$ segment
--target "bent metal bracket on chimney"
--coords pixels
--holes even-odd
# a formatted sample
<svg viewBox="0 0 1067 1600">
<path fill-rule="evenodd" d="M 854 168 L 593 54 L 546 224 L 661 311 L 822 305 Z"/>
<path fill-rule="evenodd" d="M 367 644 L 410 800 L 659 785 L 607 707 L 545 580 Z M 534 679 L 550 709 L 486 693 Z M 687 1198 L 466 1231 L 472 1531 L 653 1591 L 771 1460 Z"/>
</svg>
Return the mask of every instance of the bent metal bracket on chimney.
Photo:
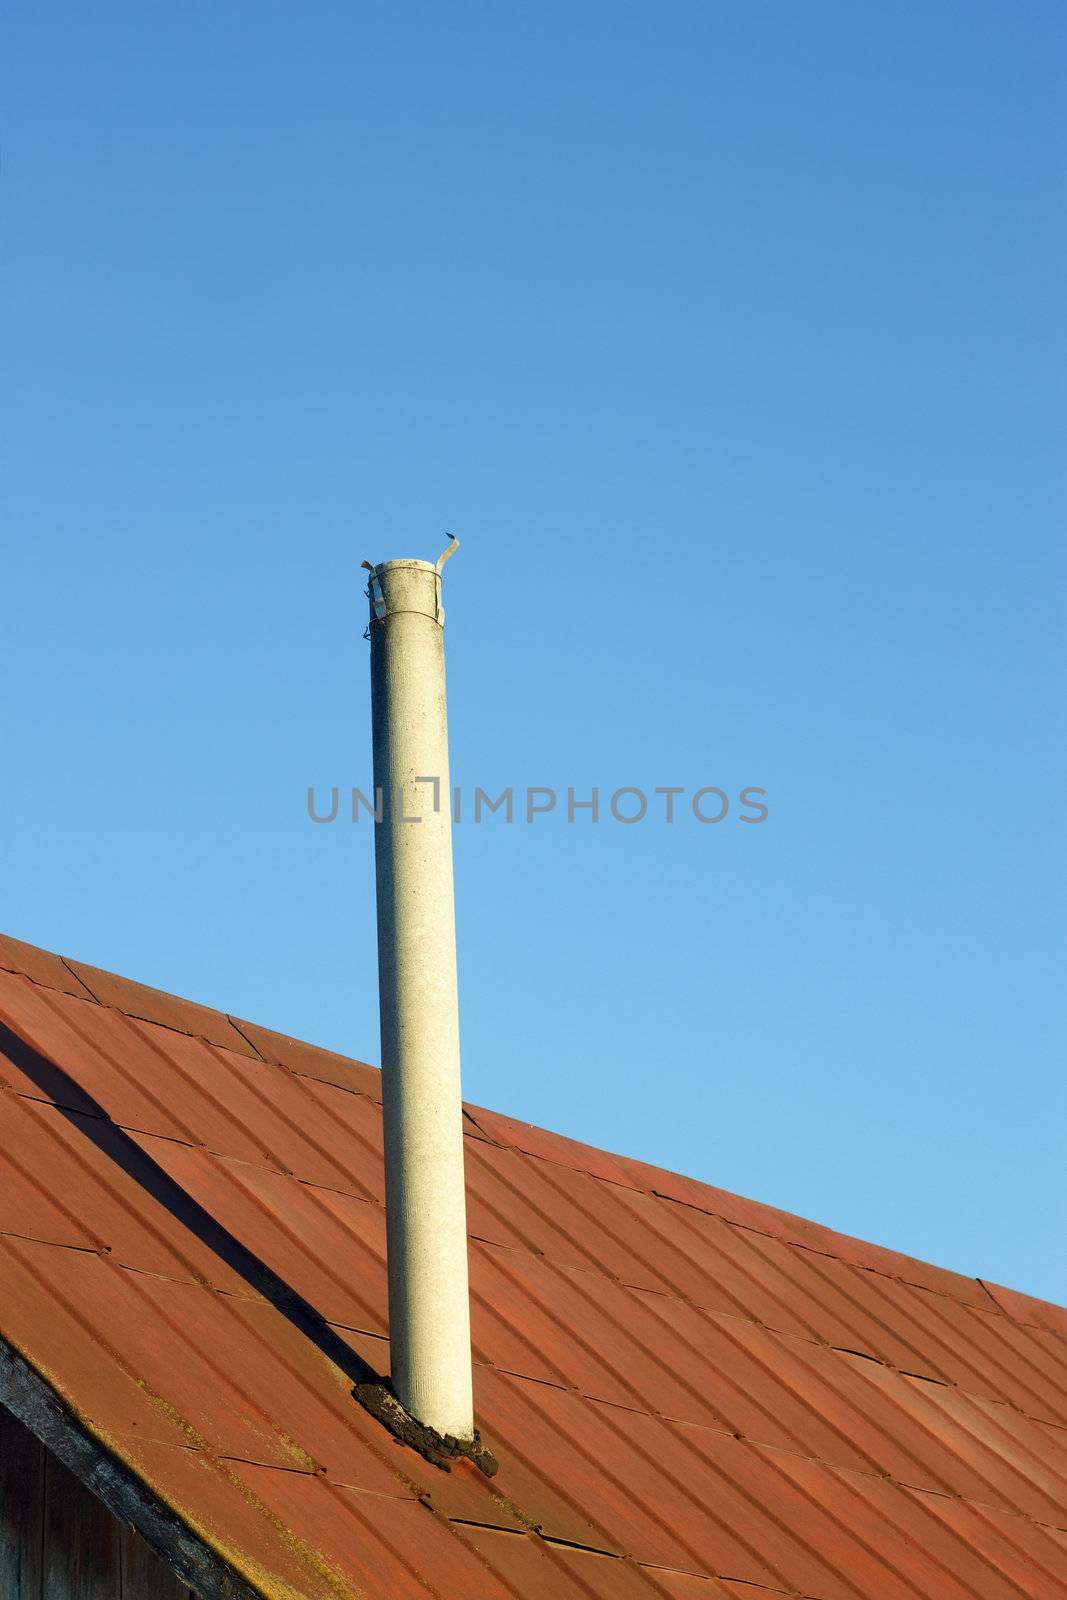
<svg viewBox="0 0 1067 1600">
<path fill-rule="evenodd" d="M 455 538 L 438 561 L 391 560 L 369 568 L 374 783 L 380 816 L 375 825 L 375 846 L 392 1392 L 412 1418 L 439 1434 L 460 1441 L 474 1440 L 451 825 L 441 586 L 441 567 L 459 545 Z"/>
</svg>

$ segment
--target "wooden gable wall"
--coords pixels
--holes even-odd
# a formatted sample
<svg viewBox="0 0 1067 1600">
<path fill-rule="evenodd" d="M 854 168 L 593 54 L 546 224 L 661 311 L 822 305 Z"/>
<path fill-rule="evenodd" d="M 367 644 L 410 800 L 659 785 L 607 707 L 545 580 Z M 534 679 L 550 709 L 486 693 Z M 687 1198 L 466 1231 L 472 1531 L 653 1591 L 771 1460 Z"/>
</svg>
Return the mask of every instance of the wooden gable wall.
<svg viewBox="0 0 1067 1600">
<path fill-rule="evenodd" d="M 196 1600 L 195 1592 L 172 1573 L 136 1531 L 121 1523 L 7 1408 L 0 1404 L 0 1600 Z"/>
</svg>

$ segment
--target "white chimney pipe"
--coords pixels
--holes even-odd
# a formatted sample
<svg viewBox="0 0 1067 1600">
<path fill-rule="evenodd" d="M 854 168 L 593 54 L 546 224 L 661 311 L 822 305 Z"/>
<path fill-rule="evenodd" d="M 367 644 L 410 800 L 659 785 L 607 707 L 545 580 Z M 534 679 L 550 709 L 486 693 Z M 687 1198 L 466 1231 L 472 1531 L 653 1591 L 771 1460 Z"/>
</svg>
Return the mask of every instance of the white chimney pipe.
<svg viewBox="0 0 1067 1600">
<path fill-rule="evenodd" d="M 369 569 L 374 784 L 382 815 L 375 828 L 380 1007 L 392 1388 L 409 1415 L 438 1433 L 469 1442 L 474 1437 L 451 829 L 450 795 L 440 567 L 457 546 L 455 539 L 437 563 L 395 559 Z"/>
</svg>

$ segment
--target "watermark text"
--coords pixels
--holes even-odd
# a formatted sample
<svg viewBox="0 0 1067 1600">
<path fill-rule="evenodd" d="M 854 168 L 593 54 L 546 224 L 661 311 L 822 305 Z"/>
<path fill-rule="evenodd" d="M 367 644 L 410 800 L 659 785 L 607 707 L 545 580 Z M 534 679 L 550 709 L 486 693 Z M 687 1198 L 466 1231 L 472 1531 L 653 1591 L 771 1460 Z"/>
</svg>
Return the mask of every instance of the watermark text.
<svg viewBox="0 0 1067 1600">
<path fill-rule="evenodd" d="M 628 827 L 650 821 L 674 824 L 682 820 L 712 827 L 730 818 L 747 825 L 760 825 L 768 819 L 767 789 L 752 784 L 733 791 L 712 784 L 690 789 L 683 785 L 642 786 L 623 784 L 611 790 L 565 788 L 560 790 L 550 785 L 507 786 L 495 794 L 476 785 L 471 792 L 458 785 L 451 787 L 451 821 L 456 824 L 491 822 L 495 825 L 531 824 L 550 815 L 569 825 L 596 825 L 604 821 Z M 307 817 L 322 826 L 341 820 L 418 824 L 442 813 L 445 802 L 444 786 L 438 775 L 416 775 L 411 782 L 387 793 L 380 785 L 369 792 L 357 787 L 307 788 Z"/>
</svg>

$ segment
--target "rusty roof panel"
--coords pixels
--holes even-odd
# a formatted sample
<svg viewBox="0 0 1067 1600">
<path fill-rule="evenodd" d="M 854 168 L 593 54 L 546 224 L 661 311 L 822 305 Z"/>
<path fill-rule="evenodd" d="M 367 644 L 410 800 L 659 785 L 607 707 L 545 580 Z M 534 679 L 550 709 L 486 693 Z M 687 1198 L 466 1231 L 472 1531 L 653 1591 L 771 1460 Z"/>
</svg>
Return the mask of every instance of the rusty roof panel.
<svg viewBox="0 0 1067 1600">
<path fill-rule="evenodd" d="M 794 1486 L 800 1505 L 804 1506 L 809 1533 L 832 1548 L 837 1560 L 851 1575 L 860 1576 L 856 1550 L 865 1552 L 864 1569 L 868 1575 L 860 1592 L 888 1598 L 918 1593 L 935 1595 L 942 1600 L 1008 1600 L 1009 1591 L 988 1572 L 982 1572 L 979 1587 L 954 1540 L 926 1518 L 916 1496 L 883 1479 L 824 1467 L 796 1456 L 782 1454 L 773 1461 L 774 1472 Z"/>
<path fill-rule="evenodd" d="M 545 1600 L 664 1600 L 676 1591 L 664 1588 L 662 1572 L 602 1553 L 556 1545 L 528 1534 L 516 1534 L 495 1529 L 464 1528 L 465 1540 L 483 1555 L 491 1567 L 510 1584 L 510 1593 Z M 725 1591 L 700 1578 L 699 1600 L 725 1600 Z"/>
<path fill-rule="evenodd" d="M 114 1010 L 53 993 L 15 978 L 6 983 L 0 974 L 0 1017 L 38 1057 L 0 1042 L 0 1076 L 22 1092 L 105 1116 L 128 1129 L 155 1134 L 295 1174 L 299 1178 L 382 1200 L 380 1113 L 375 1103 L 258 1058 L 252 1058 L 153 1023 L 128 1018 Z M 65 1072 L 55 1065 L 57 1057 L 77 1069 Z"/>
<path fill-rule="evenodd" d="M 383 1198 L 380 1168 L 380 1112 L 374 1103 L 292 1073 L 271 1063 L 250 1059 L 213 1045 L 146 1023 L 132 1023 L 155 1050 L 169 1058 L 167 1081 L 180 1085 L 187 1097 L 184 1114 L 198 1142 L 215 1152 L 290 1173 L 301 1180 L 351 1191 L 365 1198 Z M 374 1173 L 374 1182 L 367 1183 L 367 1170 Z"/>
<path fill-rule="evenodd" d="M 512 1450 L 518 1438 L 527 1454 L 552 1463 L 552 1476 L 558 1490 L 589 1514 L 596 1529 L 618 1549 L 643 1564 L 688 1568 L 709 1574 L 732 1573 L 749 1581 L 794 1588 L 835 1600 L 845 1592 L 829 1567 L 788 1528 L 795 1504 L 767 1512 L 768 1473 L 754 1490 L 738 1481 L 754 1473 L 752 1447 L 719 1432 L 694 1428 L 597 1402 L 556 1388 L 502 1375 L 494 1383 L 482 1382 L 480 1404 L 488 1435 Z M 781 1492 L 771 1495 L 771 1504 L 782 1499 Z"/>
<path fill-rule="evenodd" d="M 68 962 L 69 969 L 83 984 L 95 1001 L 120 1011 L 130 1017 L 153 1022 L 245 1054 L 255 1054 L 255 1049 L 224 1013 L 81 962 Z"/>
<path fill-rule="evenodd" d="M 780 1600 L 784 1592 L 746 1583 L 736 1583 L 728 1579 L 722 1579 L 716 1587 L 710 1588 L 706 1579 L 691 1574 L 658 1569 L 649 1575 L 654 1577 L 665 1600 Z"/>
<path fill-rule="evenodd" d="M 84 1038 L 67 1024 L 59 1008 L 70 1004 L 77 1016 L 79 1007 L 84 1007 L 91 1024 L 105 1017 L 117 1017 L 124 1029 L 128 1025 L 115 1013 L 106 1013 L 92 1001 L 68 1001 L 59 992 L 40 987 L 24 977 L 0 972 L 0 1079 L 10 1087 L 33 1098 L 49 1100 L 98 1115 L 101 1109 L 84 1081 L 91 1074 L 91 1064 L 101 1051 L 98 1043 L 87 1044 Z"/>
<path fill-rule="evenodd" d="M 0 1189 L 0 1236 L 41 1240 L 64 1246 L 94 1251 L 106 1248 L 104 1234 L 92 1226 L 80 1196 L 75 1210 L 73 1194 L 64 1198 L 53 1189 L 39 1161 L 42 1154 L 53 1161 L 62 1155 L 49 1142 L 43 1120 L 56 1120 L 56 1112 L 49 1110 L 44 1119 L 36 1106 L 8 1093 L 0 1093 L 0 1143 L 4 1151 Z"/>
<path fill-rule="evenodd" d="M 94 1321 L 66 1291 L 66 1286 L 85 1286 L 90 1272 L 96 1272 L 100 1293 L 111 1287 L 106 1265 L 97 1255 L 5 1236 L 0 1239 L 5 1295 L 3 1337 L 39 1370 L 62 1400 L 79 1416 L 92 1422 L 103 1437 L 114 1435 L 151 1438 L 178 1447 L 186 1442 L 173 1418 L 150 1397 L 120 1351 L 98 1339 Z"/>
<path fill-rule="evenodd" d="M 1067 1309 L 983 1280 L 984 1285 L 998 1307 L 1006 1312 L 1016 1321 L 1031 1325 L 1067 1340 Z"/>
<path fill-rule="evenodd" d="M 229 1019 L 262 1058 L 287 1068 L 292 1072 L 324 1082 L 357 1094 L 365 1095 L 380 1102 L 381 1098 L 380 1072 L 374 1067 L 307 1044 L 302 1041 L 236 1018 Z"/>
<path fill-rule="evenodd" d="M 297 1531 L 286 1528 L 271 1510 L 237 1474 L 232 1463 L 193 1448 L 176 1448 L 140 1438 L 124 1442 L 124 1457 L 150 1489 L 258 1592 L 271 1600 L 339 1600 L 344 1594 Z"/>
<path fill-rule="evenodd" d="M 22 974 L 36 982 L 56 990 L 91 999 L 87 989 L 63 958 L 7 936 L 0 935 L 0 969 L 13 973 Z"/>
<path fill-rule="evenodd" d="M 973 1592 L 982 1595 L 989 1571 L 1032 1600 L 1046 1600 L 1062 1591 L 1064 1580 L 1064 1534 L 1054 1528 L 1039 1526 L 1028 1519 L 957 1499 L 913 1492 L 912 1496 L 924 1517 L 924 1528 L 932 1518 L 943 1523 L 951 1536 L 950 1553 L 953 1558 L 968 1561 L 975 1573 Z"/>
<path fill-rule="evenodd" d="M 500 1369 L 576 1390 L 590 1397 L 633 1409 L 688 1417 L 722 1429 L 728 1427 L 723 1411 L 706 1391 L 706 1367 L 700 1372 L 682 1342 L 658 1338 L 662 1327 L 645 1310 L 637 1295 L 610 1279 L 556 1264 L 525 1252 L 503 1250 L 478 1244 L 471 1251 L 474 1335 L 476 1350 Z M 650 1361 L 650 1353 L 658 1343 L 668 1360 Z"/>
<path fill-rule="evenodd" d="M 1067 1592 L 1067 1313 L 1010 1290 L 964 1278 L 699 1183 L 470 1107 L 466 1124 L 476 1409 L 501 1470 L 490 1483 L 467 1461 L 444 1473 L 398 1444 L 352 1399 L 352 1384 L 388 1365 L 379 1077 L 371 1067 L 13 943 L 0 947 L 0 1330 L 80 1418 L 261 1594 L 309 1600 L 453 1600 L 473 1594 L 517 1600 L 750 1600 L 790 1593 L 822 1600 L 996 1600 Z"/>
<path fill-rule="evenodd" d="M 514 1594 L 478 1551 L 466 1541 L 462 1527 L 448 1522 L 411 1497 L 376 1495 L 300 1475 L 234 1462 L 231 1470 L 284 1529 L 301 1529 L 301 1540 L 313 1556 L 315 1568 L 333 1585 L 333 1595 L 417 1596 L 421 1600 L 436 1600 L 439 1595 L 477 1596 L 479 1600 L 514 1600 Z"/>
<path fill-rule="evenodd" d="M 625 1160 L 581 1144 L 563 1136 L 479 1107 L 468 1106 L 467 1114 L 490 1139 L 502 1145 L 562 1166 L 631 1188 L 641 1187 L 627 1170 L 628 1164 Z"/>
<path fill-rule="evenodd" d="M 259 1284 L 261 1267 L 314 1307 L 328 1320 L 377 1333 L 385 1333 L 385 1236 L 383 1208 L 352 1196 L 302 1183 L 258 1165 L 218 1156 L 170 1141 L 134 1134 L 137 1145 L 208 1215 L 223 1218 L 234 1249 L 223 1243 L 215 1247 L 221 1264 L 243 1274 L 250 1286 Z M 254 1259 L 246 1263 L 242 1250 Z"/>
<path fill-rule="evenodd" d="M 988 1305 L 989 1293 L 980 1281 L 849 1236 L 781 1210 L 715 1188 L 710 1185 L 637 1162 L 618 1158 L 643 1191 L 648 1192 L 789 1244 L 798 1245 L 884 1275 L 950 1295 L 977 1305 Z"/>
<path fill-rule="evenodd" d="M 67 1230 L 80 1228 L 85 1246 L 112 1255 L 120 1264 L 186 1281 L 204 1280 L 231 1292 L 252 1293 L 240 1271 L 217 1253 L 215 1235 L 225 1232 L 217 1225 L 203 1228 L 183 1193 L 168 1186 L 163 1170 L 142 1157 L 134 1138 L 104 1119 L 84 1116 L 6 1093 L 0 1095 L 0 1136 L 5 1140 L 0 1162 L 0 1193 L 11 1192 L 26 1209 L 27 1236 L 49 1243 L 68 1244 Z M 16 1185 L 20 1170 L 34 1181 L 32 1187 Z M 169 1141 L 157 1141 L 166 1150 L 177 1148 Z M 61 1184 L 49 1177 L 62 1171 Z"/>
</svg>

